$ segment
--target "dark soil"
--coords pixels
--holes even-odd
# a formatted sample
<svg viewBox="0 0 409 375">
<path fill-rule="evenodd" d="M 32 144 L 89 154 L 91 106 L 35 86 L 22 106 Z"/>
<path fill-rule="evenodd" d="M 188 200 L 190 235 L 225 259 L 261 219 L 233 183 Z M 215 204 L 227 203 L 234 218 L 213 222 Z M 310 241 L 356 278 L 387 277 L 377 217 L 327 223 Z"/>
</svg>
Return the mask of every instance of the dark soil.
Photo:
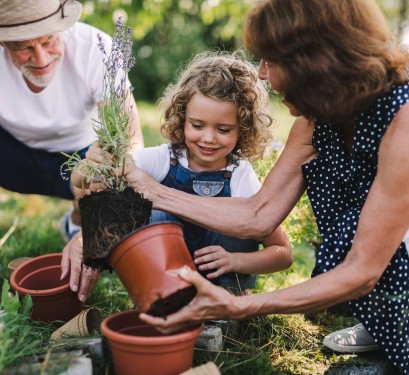
<svg viewBox="0 0 409 375">
<path fill-rule="evenodd" d="M 108 262 L 108 258 L 115 245 L 130 233 L 143 226 L 148 224 L 152 208 L 152 202 L 144 198 L 130 187 L 121 192 L 107 190 L 99 192 L 94 192 L 80 199 L 79 204 L 81 215 L 83 242 L 83 248 L 84 264 L 95 269 L 110 269 Z"/>
<path fill-rule="evenodd" d="M 171 314 L 177 311 L 189 303 L 193 299 L 197 292 L 197 289 L 192 285 L 176 292 L 165 298 L 160 298 L 155 301 L 151 306 L 148 312 L 149 315 L 158 316 L 162 317 L 166 319 L 166 316 Z"/>
</svg>

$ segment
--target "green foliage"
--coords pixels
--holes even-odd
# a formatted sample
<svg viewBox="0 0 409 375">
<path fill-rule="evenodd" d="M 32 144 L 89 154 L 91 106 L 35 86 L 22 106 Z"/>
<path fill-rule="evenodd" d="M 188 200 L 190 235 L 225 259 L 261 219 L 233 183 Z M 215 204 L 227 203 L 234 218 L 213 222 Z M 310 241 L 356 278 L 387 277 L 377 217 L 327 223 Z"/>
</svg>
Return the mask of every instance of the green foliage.
<svg viewBox="0 0 409 375">
<path fill-rule="evenodd" d="M 300 314 L 282 315 L 275 315 L 253 318 L 239 322 L 238 329 L 225 332 L 223 338 L 224 342 L 223 349 L 219 351 L 196 350 L 194 356 L 194 365 L 198 366 L 209 361 L 214 361 L 223 375 L 245 375 L 249 374 L 290 375 L 301 374 L 299 375 L 323 374 L 328 368 L 341 366 L 350 360 L 350 355 L 335 355 L 325 349 L 321 344 L 322 338 L 336 327 L 343 327 L 354 324 L 352 319 L 347 320 L 329 312 L 325 311 L 318 314 L 320 320 L 312 320 L 308 317 Z"/>
<path fill-rule="evenodd" d="M 321 237 L 317 227 L 315 217 L 309 200 L 306 194 L 304 194 L 286 219 L 283 223 L 283 227 L 290 239 L 290 242 L 300 244 L 305 241 L 315 248 L 321 243 Z M 267 153 L 265 158 L 254 163 L 253 166 L 261 181 L 263 182 L 265 178 L 277 160 L 280 154 L 280 150 L 272 150 Z"/>
<path fill-rule="evenodd" d="M 3 284 L 1 296 L 1 308 L 7 313 L 18 313 L 19 309 L 20 309 L 20 305 L 18 293 L 14 295 L 10 294 L 9 289 L 10 291 L 10 286 L 8 281 L 6 279 Z M 31 300 L 31 304 L 32 306 L 32 302 Z"/>
<path fill-rule="evenodd" d="M 322 239 L 317 226 L 315 217 L 309 200 L 306 194 L 304 193 L 300 200 L 299 200 L 289 216 L 283 223 L 283 227 L 288 234 L 292 243 L 301 243 L 306 240 L 312 247 L 317 248 L 321 243 Z"/>
<path fill-rule="evenodd" d="M 101 149 L 110 153 L 116 159 L 120 160 L 125 156 L 129 149 L 131 135 L 130 134 L 130 115 L 126 109 L 126 101 L 129 100 L 129 90 L 126 86 L 126 76 L 130 70 L 134 65 L 135 60 L 132 54 L 132 40 L 131 35 L 132 29 L 126 27 L 118 20 L 112 40 L 112 48 L 108 55 L 101 39 L 99 45 L 105 56 L 104 63 L 105 72 L 104 73 L 102 96 L 101 101 L 104 103 L 98 107 L 98 119 L 94 128 L 97 135 L 98 142 Z"/>
<path fill-rule="evenodd" d="M 134 304 L 115 273 L 106 271 L 104 271 L 92 292 L 87 302 L 87 303 L 96 307 L 106 312 L 106 316 L 118 312 L 128 310 L 134 308 Z"/>
<path fill-rule="evenodd" d="M 159 145 L 168 141 L 164 138 L 163 138 L 159 130 L 158 131 L 161 118 L 161 115 L 158 108 L 155 104 L 146 102 L 138 102 L 138 108 L 140 121 L 140 125 L 142 130 L 144 141 L 145 147 L 151 147 Z"/>
<path fill-rule="evenodd" d="M 35 330 L 30 319 L 30 313 L 32 305 L 31 295 L 26 295 L 21 304 L 17 292 L 14 296 L 10 291 L 10 287 L 9 283 L 6 279 L 3 284 L 1 296 L 1 307 L 3 310 L 0 316 L 0 373 L 7 368 L 18 362 L 23 358 L 30 355 L 45 353 L 47 349 L 44 345 L 48 340 L 50 329 L 46 327 L 37 326 Z"/>
<path fill-rule="evenodd" d="M 25 217 L 20 220 L 18 225 L 14 232 L 0 248 L 0 254 L 3 277 L 9 277 L 10 272 L 7 266 L 9 262 L 13 259 L 25 256 L 36 256 L 48 253 L 60 252 L 63 247 L 63 241 L 58 230 L 58 218 L 47 217 L 43 214 L 35 218 L 29 218 Z M 4 223 L 4 227 L 0 220 L 0 238 L 8 224 Z M 59 210 L 56 211 L 58 215 Z"/>
<path fill-rule="evenodd" d="M 130 80 L 135 88 L 134 93 L 137 100 L 156 101 L 162 94 L 164 89 L 174 78 L 174 74 L 179 68 L 180 64 L 188 60 L 197 53 L 213 49 L 231 50 L 241 46 L 241 31 L 245 13 L 253 1 L 247 0 L 223 0 L 219 2 L 196 0 L 190 0 L 132 1 L 128 2 L 118 1 L 101 2 L 97 0 L 84 2 L 83 21 L 100 28 L 109 34 L 113 32 L 116 15 L 122 15 L 126 21 L 133 29 L 133 35 L 136 41 L 133 55 L 137 57 L 137 63 L 135 68 L 130 74 Z"/>
<path fill-rule="evenodd" d="M 242 47 L 242 33 L 245 16 L 249 8 L 255 2 L 251 0 L 131 0 L 127 1 L 121 0 L 88 0 L 83 2 L 83 9 L 82 20 L 112 35 L 116 19 L 120 14 L 133 29 L 133 36 L 136 41 L 134 53 L 138 60 L 136 67 L 130 75 L 130 79 L 135 87 L 135 95 L 138 100 L 156 101 L 161 95 L 164 88 L 173 80 L 173 76 L 180 63 L 186 61 L 199 52 L 216 49 L 229 50 Z M 404 6 L 408 0 L 391 1 L 387 0 L 378 0 L 386 16 L 391 29 L 397 35 L 407 17 L 402 17 Z"/>
<path fill-rule="evenodd" d="M 113 33 L 113 22 L 119 15 L 125 18 L 127 23 L 134 29 L 133 33 L 136 40 L 141 40 L 150 32 L 166 24 L 173 24 L 177 30 L 181 30 L 184 25 L 177 24 L 174 18 L 178 14 L 183 17 L 189 17 L 198 19 L 201 25 L 216 25 L 213 33 L 226 40 L 235 37 L 239 37 L 244 19 L 244 15 L 252 4 L 252 0 L 223 0 L 219 1 L 199 0 L 167 0 L 153 1 L 149 0 L 135 1 L 130 1 L 114 0 L 103 2 L 96 0 L 92 0 L 84 3 L 84 9 L 82 19 L 104 30 L 109 33 Z"/>
</svg>

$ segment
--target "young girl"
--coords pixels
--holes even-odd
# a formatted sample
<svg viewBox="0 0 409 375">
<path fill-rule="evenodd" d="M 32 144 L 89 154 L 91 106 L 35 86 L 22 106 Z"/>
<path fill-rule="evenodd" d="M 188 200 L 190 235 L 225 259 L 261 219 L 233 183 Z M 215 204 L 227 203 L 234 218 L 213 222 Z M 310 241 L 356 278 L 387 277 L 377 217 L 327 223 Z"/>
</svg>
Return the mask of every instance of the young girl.
<svg viewBox="0 0 409 375">
<path fill-rule="evenodd" d="M 268 127 L 272 121 L 267 113 L 268 93 L 257 76 L 257 70 L 239 54 L 216 53 L 205 53 L 195 57 L 181 74 L 176 84 L 169 86 L 159 104 L 164 110 L 164 120 L 161 127 L 162 134 L 171 143 L 136 151 L 133 156 L 136 165 L 150 174 L 155 180 L 168 187 L 204 197 L 249 197 L 256 193 L 261 185 L 248 159 L 262 156 L 266 145 L 271 141 Z M 214 283 L 237 294 L 256 286 L 256 274 L 276 272 L 288 268 L 292 263 L 292 254 L 288 239 L 280 227 L 266 238 L 258 239 L 265 247 L 259 252 L 259 242 L 253 240 L 236 238 L 211 231 L 163 211 L 153 210 L 150 223 L 162 221 L 176 221 L 182 223 L 185 241 L 199 271 Z M 86 159 L 101 163 L 104 156 L 96 144 L 87 152 Z M 73 184 L 81 186 L 82 181 L 78 183 L 74 175 Z"/>
</svg>

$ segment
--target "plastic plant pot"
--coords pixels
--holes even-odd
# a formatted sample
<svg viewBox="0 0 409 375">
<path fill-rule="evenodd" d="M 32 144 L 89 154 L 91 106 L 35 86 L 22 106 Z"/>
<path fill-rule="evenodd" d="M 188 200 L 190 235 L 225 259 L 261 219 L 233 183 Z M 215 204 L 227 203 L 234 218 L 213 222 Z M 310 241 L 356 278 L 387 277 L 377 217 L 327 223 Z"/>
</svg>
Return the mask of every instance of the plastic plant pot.
<svg viewBox="0 0 409 375">
<path fill-rule="evenodd" d="M 145 226 L 130 234 L 115 246 L 109 258 L 110 265 L 117 274 L 139 311 L 146 312 L 152 315 L 165 316 L 178 310 L 189 303 L 196 294 L 196 287 L 179 277 L 178 272 L 183 266 L 188 266 L 192 269 L 196 269 L 184 240 L 182 225 L 176 222 L 163 222 Z"/>
<path fill-rule="evenodd" d="M 103 320 L 101 327 L 102 334 L 107 338 L 111 349 L 113 365 L 116 375 L 177 375 L 191 368 L 192 364 L 194 347 L 198 336 L 202 330 L 202 325 L 198 325 L 169 335 L 164 335 L 160 333 L 153 327 L 141 321 L 138 316 L 139 312 L 135 310 L 131 310 L 114 314 Z"/>
<path fill-rule="evenodd" d="M 61 265 L 62 253 L 56 253 L 39 256 L 28 260 L 17 267 L 12 273 L 10 279 L 11 288 L 18 292 L 20 296 L 31 295 L 33 303 L 31 314 L 31 319 L 48 323 L 53 322 L 53 325 L 59 326 L 70 320 L 84 309 L 84 303 L 78 300 L 77 294 L 71 291 L 69 284 L 69 276 L 60 281 L 61 271 Z"/>
</svg>

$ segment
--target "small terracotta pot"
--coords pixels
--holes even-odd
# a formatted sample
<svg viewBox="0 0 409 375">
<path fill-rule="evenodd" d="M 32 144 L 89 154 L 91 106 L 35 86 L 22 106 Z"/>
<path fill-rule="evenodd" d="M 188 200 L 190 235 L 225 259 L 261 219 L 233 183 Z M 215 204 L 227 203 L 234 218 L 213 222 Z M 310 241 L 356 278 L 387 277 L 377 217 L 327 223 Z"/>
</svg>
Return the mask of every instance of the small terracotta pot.
<svg viewBox="0 0 409 375">
<path fill-rule="evenodd" d="M 195 266 L 185 243 L 181 224 L 174 222 L 163 222 L 146 226 L 132 233 L 122 240 L 114 249 L 109 259 L 110 266 L 114 269 L 139 311 L 146 312 L 152 315 L 165 316 L 178 310 L 191 301 L 196 293 L 196 287 L 179 277 L 178 270 L 186 265 L 195 270 Z"/>
<path fill-rule="evenodd" d="M 64 338 L 81 337 L 85 337 L 89 336 L 92 332 L 99 329 L 102 321 L 102 315 L 100 311 L 95 307 L 91 307 L 82 311 L 77 315 L 69 321 L 52 333 L 51 338 L 53 340 L 59 340 Z"/>
<path fill-rule="evenodd" d="M 33 258 L 31 257 L 21 257 L 12 260 L 8 263 L 8 267 L 11 272 L 15 270 L 18 266 L 31 259 Z"/>
<path fill-rule="evenodd" d="M 31 314 L 32 319 L 49 323 L 53 321 L 55 326 L 59 326 L 68 321 L 81 312 L 84 308 L 84 304 L 78 300 L 77 294 L 71 291 L 69 284 L 69 276 L 60 281 L 61 271 L 61 265 L 62 253 L 56 253 L 36 257 L 23 263 L 16 268 L 11 275 L 10 282 L 12 289 L 18 292 L 20 296 L 31 295 L 33 303 Z"/>
<path fill-rule="evenodd" d="M 101 325 L 101 332 L 107 338 L 111 348 L 113 364 L 116 375 L 177 375 L 191 368 L 195 342 L 202 329 L 201 325 L 195 326 L 188 330 L 183 330 L 170 335 L 162 335 L 153 327 L 141 321 L 138 316 L 139 312 L 135 310 L 131 310 L 112 315 L 105 319 Z"/>
</svg>

